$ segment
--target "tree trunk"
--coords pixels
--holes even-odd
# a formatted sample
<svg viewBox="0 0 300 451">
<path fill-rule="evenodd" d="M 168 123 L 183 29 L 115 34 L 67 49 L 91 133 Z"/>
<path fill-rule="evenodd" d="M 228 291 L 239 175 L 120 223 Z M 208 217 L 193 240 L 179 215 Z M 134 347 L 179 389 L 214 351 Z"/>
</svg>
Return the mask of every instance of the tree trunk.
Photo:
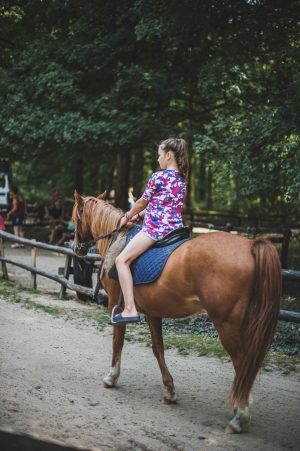
<svg viewBox="0 0 300 451">
<path fill-rule="evenodd" d="M 187 209 L 191 209 L 192 205 L 192 191 L 191 186 L 192 172 L 192 168 L 190 163 L 190 167 L 187 182 L 186 200 L 185 201 L 186 207 Z"/>
<path fill-rule="evenodd" d="M 199 201 L 202 202 L 205 200 L 205 196 L 206 172 L 206 164 L 205 159 L 200 157 L 199 168 L 198 191 Z"/>
<path fill-rule="evenodd" d="M 153 152 L 151 155 L 151 162 L 152 172 L 155 172 L 159 170 L 158 159 L 158 154 L 157 152 Z"/>
<path fill-rule="evenodd" d="M 193 155 L 193 136 L 192 132 L 190 132 L 188 141 L 189 151 L 189 172 L 187 182 L 187 188 L 185 204 L 187 209 L 191 209 L 192 207 L 192 183 L 193 163 L 194 160 Z"/>
<path fill-rule="evenodd" d="M 111 190 L 115 189 L 115 179 L 117 171 L 117 161 L 111 165 L 107 164 L 103 165 L 101 169 L 101 176 L 103 181 L 102 184 L 102 191 L 107 191 L 108 195 Z"/>
<path fill-rule="evenodd" d="M 212 176 L 211 167 L 208 167 L 207 180 L 207 192 L 206 203 L 206 207 L 207 209 L 211 209 L 212 207 Z"/>
<path fill-rule="evenodd" d="M 84 188 L 83 184 L 84 176 L 84 160 L 81 155 L 77 155 L 75 160 L 74 175 L 74 186 L 76 190 L 80 193 L 83 193 L 83 188 Z"/>
<path fill-rule="evenodd" d="M 130 182 L 131 186 L 134 188 L 133 192 L 134 196 L 138 198 L 142 195 L 144 186 L 143 172 L 144 164 L 144 152 L 142 148 L 141 150 L 137 150 L 134 154 L 134 158 L 132 166 L 132 176 Z"/>
<path fill-rule="evenodd" d="M 130 180 L 130 173 L 131 151 L 128 149 L 123 149 L 119 151 L 117 159 L 116 195 L 116 201 L 115 203 L 116 207 L 120 208 L 127 212 L 128 208 L 128 191 Z"/>
</svg>

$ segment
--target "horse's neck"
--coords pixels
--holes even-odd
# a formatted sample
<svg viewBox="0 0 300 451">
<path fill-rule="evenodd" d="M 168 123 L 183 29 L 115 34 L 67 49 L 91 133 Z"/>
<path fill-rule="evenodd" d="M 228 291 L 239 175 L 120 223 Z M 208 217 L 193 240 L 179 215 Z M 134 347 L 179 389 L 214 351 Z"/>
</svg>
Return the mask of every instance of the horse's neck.
<svg viewBox="0 0 300 451">
<path fill-rule="evenodd" d="M 97 237 L 111 233 L 118 225 L 121 215 L 117 209 L 105 209 L 105 205 L 103 205 L 103 210 L 101 213 L 101 205 L 95 204 L 92 214 L 91 231 L 94 239 Z M 97 242 L 97 248 L 100 254 L 103 255 L 105 254 L 109 245 L 111 241 L 112 236 L 102 239 Z"/>
</svg>

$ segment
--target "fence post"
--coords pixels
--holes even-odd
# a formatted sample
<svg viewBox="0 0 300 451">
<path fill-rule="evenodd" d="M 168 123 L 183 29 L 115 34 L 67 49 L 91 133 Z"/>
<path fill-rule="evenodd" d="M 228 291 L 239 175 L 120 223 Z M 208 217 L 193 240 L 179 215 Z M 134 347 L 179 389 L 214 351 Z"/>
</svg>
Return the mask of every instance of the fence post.
<svg viewBox="0 0 300 451">
<path fill-rule="evenodd" d="M 63 277 L 67 279 L 69 279 L 70 271 L 71 270 L 72 256 L 68 255 L 67 254 L 66 258 L 64 270 Z M 66 288 L 64 285 L 61 285 L 60 293 L 59 297 L 60 299 L 64 299 L 65 298 Z"/>
<path fill-rule="evenodd" d="M 31 253 L 32 265 L 35 269 L 36 267 L 36 259 L 37 249 L 36 247 L 32 247 L 31 249 Z M 37 288 L 36 277 L 36 273 L 32 272 L 31 273 L 31 286 L 34 290 L 35 289 Z M 34 240 L 32 241 L 37 241 L 35 240 Z"/>
<path fill-rule="evenodd" d="M 8 280 L 8 273 L 7 269 L 6 262 L 2 261 L 1 263 L 2 269 L 3 279 Z M 0 256 L 4 257 L 4 244 L 3 239 L 4 238 L 0 237 Z"/>
</svg>

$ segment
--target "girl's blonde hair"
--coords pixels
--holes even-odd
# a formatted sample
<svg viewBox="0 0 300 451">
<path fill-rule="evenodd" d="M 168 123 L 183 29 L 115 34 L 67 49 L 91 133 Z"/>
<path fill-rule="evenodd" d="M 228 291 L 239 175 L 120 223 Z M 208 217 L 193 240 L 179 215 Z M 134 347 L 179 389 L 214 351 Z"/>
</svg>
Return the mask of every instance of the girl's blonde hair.
<svg viewBox="0 0 300 451">
<path fill-rule="evenodd" d="M 187 143 L 184 139 L 178 138 L 171 138 L 161 141 L 160 145 L 164 152 L 172 151 L 173 153 L 180 172 L 185 179 L 188 179 L 189 164 L 188 147 Z"/>
</svg>

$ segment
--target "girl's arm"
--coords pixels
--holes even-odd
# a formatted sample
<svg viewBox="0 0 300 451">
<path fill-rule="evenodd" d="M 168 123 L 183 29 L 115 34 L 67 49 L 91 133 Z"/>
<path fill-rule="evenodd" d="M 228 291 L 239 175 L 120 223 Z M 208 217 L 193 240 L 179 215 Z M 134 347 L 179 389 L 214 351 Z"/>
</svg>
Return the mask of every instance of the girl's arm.
<svg viewBox="0 0 300 451">
<path fill-rule="evenodd" d="M 132 219 L 134 221 L 142 220 L 144 218 L 146 211 L 146 207 L 145 209 L 133 216 Z"/>
<path fill-rule="evenodd" d="M 148 203 L 148 201 L 147 201 L 142 198 L 141 198 L 139 199 L 138 199 L 131 209 L 126 213 L 128 220 L 132 219 L 132 217 L 141 212 L 147 207 Z"/>
<path fill-rule="evenodd" d="M 18 203 L 17 199 L 15 198 L 13 198 L 12 203 L 12 208 L 7 214 L 7 218 L 8 218 L 14 213 L 17 211 Z"/>
<path fill-rule="evenodd" d="M 127 224 L 127 222 L 133 218 L 133 217 L 139 213 L 144 211 L 145 210 L 148 203 L 149 202 L 141 198 L 139 199 L 138 199 L 134 205 L 121 219 L 120 223 L 120 227 L 122 227 Z"/>
</svg>

